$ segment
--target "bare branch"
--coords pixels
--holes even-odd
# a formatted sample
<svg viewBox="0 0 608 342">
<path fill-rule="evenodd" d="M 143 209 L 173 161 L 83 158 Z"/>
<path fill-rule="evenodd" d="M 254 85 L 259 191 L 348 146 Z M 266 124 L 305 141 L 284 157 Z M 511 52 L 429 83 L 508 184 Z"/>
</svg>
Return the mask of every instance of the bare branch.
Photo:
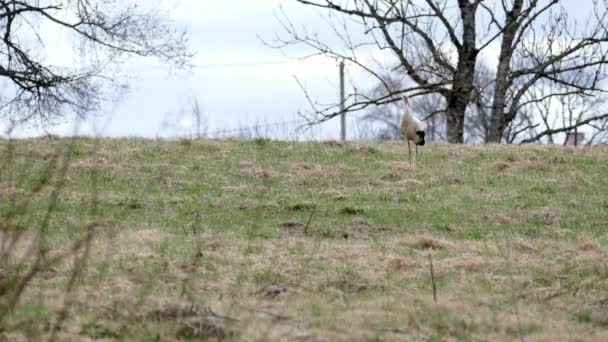
<svg viewBox="0 0 608 342">
<path fill-rule="evenodd" d="M 608 113 L 599 115 L 581 121 L 569 126 L 557 129 L 548 129 L 540 133 L 533 137 L 524 140 L 519 144 L 524 144 L 533 142 L 537 141 L 543 137 L 547 135 L 571 131 L 577 128 L 588 124 L 592 122 L 608 118 Z"/>
</svg>

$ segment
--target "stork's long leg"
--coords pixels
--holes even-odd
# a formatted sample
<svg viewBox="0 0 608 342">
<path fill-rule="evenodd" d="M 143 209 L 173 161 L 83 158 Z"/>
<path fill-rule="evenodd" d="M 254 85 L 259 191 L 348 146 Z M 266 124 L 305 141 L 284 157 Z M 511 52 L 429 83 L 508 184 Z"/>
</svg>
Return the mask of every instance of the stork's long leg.
<svg viewBox="0 0 608 342">
<path fill-rule="evenodd" d="M 412 165 L 412 161 L 411 150 L 410 143 L 409 139 L 405 139 L 407 140 L 408 148 L 408 153 L 410 168 Z"/>
<path fill-rule="evenodd" d="M 415 144 L 416 159 L 416 163 L 418 159 L 418 146 L 419 145 Z"/>
</svg>

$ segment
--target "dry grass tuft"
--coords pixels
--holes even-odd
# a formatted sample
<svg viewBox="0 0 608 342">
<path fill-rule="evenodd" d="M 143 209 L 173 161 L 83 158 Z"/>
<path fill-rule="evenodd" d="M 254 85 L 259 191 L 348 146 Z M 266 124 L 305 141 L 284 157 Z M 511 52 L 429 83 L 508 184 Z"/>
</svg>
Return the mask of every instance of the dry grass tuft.
<svg viewBox="0 0 608 342">
<path fill-rule="evenodd" d="M 320 172 L 322 171 L 322 167 L 319 163 L 314 163 L 298 162 L 293 165 L 295 169 L 303 171 L 314 172 Z"/>
<path fill-rule="evenodd" d="M 255 162 L 247 160 L 243 160 L 239 161 L 239 167 L 242 169 L 254 167 L 255 163 Z"/>
<path fill-rule="evenodd" d="M 398 182 L 397 183 L 398 185 L 407 186 L 423 186 L 424 184 L 424 183 L 416 179 L 405 179 Z"/>
<path fill-rule="evenodd" d="M 240 202 L 238 206 L 238 209 L 243 210 L 259 210 L 270 211 L 274 212 L 280 210 L 280 206 L 278 205 L 267 203 L 262 203 L 258 201 L 252 200 L 245 200 L 241 202 Z"/>
<path fill-rule="evenodd" d="M 330 140 L 322 142 L 323 145 L 331 147 L 343 147 L 344 145 L 343 143 L 335 140 Z"/>
<path fill-rule="evenodd" d="M 516 239 L 514 243 L 514 249 L 520 252 L 525 253 L 538 253 L 538 249 L 534 247 L 531 243 L 522 239 Z"/>
<path fill-rule="evenodd" d="M 358 154 L 367 156 L 377 154 L 379 153 L 378 149 L 374 147 L 370 146 L 362 146 L 356 145 L 358 146 L 353 146 L 350 148 L 350 152 Z"/>
<path fill-rule="evenodd" d="M 267 298 L 274 298 L 283 293 L 285 293 L 289 290 L 284 285 L 276 284 L 273 283 L 266 286 L 258 292 L 262 297 Z"/>
<path fill-rule="evenodd" d="M 103 169 L 108 166 L 108 160 L 105 158 L 98 158 L 96 159 L 91 159 L 79 161 L 74 163 L 70 165 L 70 168 L 77 171 L 85 172 L 98 171 Z"/>
<path fill-rule="evenodd" d="M 337 165 L 330 167 L 329 167 L 325 170 L 324 175 L 334 177 L 346 177 L 344 176 L 353 177 L 361 177 L 362 173 L 361 171 L 355 168 L 341 164 L 337 164 Z"/>
<path fill-rule="evenodd" d="M 337 190 L 330 189 L 328 190 L 324 190 L 319 193 L 319 197 L 326 199 L 338 200 L 342 200 L 346 199 L 346 196 Z"/>
<path fill-rule="evenodd" d="M 3 197 L 15 199 L 28 196 L 32 194 L 31 192 L 11 185 L 4 184 L 0 184 L 0 199 Z"/>
<path fill-rule="evenodd" d="M 372 224 L 371 224 L 366 220 L 362 218 L 358 217 L 355 217 L 350 220 L 350 223 L 354 226 L 358 228 L 368 228 L 372 227 Z"/>
<path fill-rule="evenodd" d="M 492 266 L 492 264 L 488 258 L 477 256 L 460 256 L 458 257 L 448 258 L 436 261 L 435 262 L 435 266 L 438 271 L 465 270 L 468 271 L 479 271 L 488 268 Z"/>
<path fill-rule="evenodd" d="M 494 167 L 501 171 L 506 169 L 510 167 L 512 165 L 504 161 L 498 161 L 494 163 Z"/>
<path fill-rule="evenodd" d="M 560 211 L 558 208 L 546 207 L 544 208 L 535 209 L 531 209 L 525 210 L 520 212 L 520 217 L 525 219 L 527 221 L 537 221 L 542 223 L 546 225 L 550 225 L 555 223 L 559 220 L 560 216 Z"/>
<path fill-rule="evenodd" d="M 305 225 L 301 223 L 296 221 L 290 220 L 280 223 L 282 224 L 279 225 L 285 228 L 297 228 L 302 227 Z"/>
<path fill-rule="evenodd" d="M 214 339 L 222 340 L 234 336 L 236 332 L 233 327 L 237 321 L 227 317 L 219 316 L 209 309 L 205 308 L 200 308 L 195 305 L 168 305 L 162 308 L 152 311 L 144 315 L 141 319 L 154 321 L 158 322 L 175 321 L 177 325 L 175 333 L 175 337 L 179 339 L 201 339 L 205 340 Z"/>
<path fill-rule="evenodd" d="M 519 168 L 524 171 L 547 172 L 552 170 L 554 166 L 548 162 L 535 160 L 523 160 L 518 162 L 518 168 Z"/>
<path fill-rule="evenodd" d="M 594 251 L 599 249 L 599 245 L 594 241 L 587 241 L 578 246 L 578 250 L 583 251 Z"/>
<path fill-rule="evenodd" d="M 240 185 L 230 185 L 222 187 L 223 190 L 225 191 L 237 193 L 241 193 L 248 192 L 252 190 L 252 186 L 248 184 L 242 184 Z"/>
<path fill-rule="evenodd" d="M 555 156 L 551 158 L 550 162 L 553 164 L 559 165 L 564 164 L 568 164 L 568 160 L 562 156 Z"/>
<path fill-rule="evenodd" d="M 452 243 L 448 242 L 448 241 L 436 239 L 430 236 L 423 235 L 418 237 L 412 242 L 408 243 L 411 247 L 418 249 L 447 249 L 452 247 Z"/>
<path fill-rule="evenodd" d="M 271 179 L 278 178 L 278 174 L 273 171 L 265 169 L 258 167 L 250 167 L 242 170 L 242 174 L 250 178 L 261 179 Z"/>
<path fill-rule="evenodd" d="M 494 222 L 502 224 L 523 223 L 539 223 L 545 225 L 551 225 L 556 223 L 559 221 L 561 213 L 558 208 L 548 207 L 544 207 L 542 208 L 536 208 L 513 210 L 502 213 L 497 213 L 493 215 Z"/>
<path fill-rule="evenodd" d="M 413 261 L 402 258 L 397 257 L 390 260 L 389 259 L 388 265 L 387 265 L 390 270 L 399 271 L 415 268 L 418 265 Z"/>
</svg>

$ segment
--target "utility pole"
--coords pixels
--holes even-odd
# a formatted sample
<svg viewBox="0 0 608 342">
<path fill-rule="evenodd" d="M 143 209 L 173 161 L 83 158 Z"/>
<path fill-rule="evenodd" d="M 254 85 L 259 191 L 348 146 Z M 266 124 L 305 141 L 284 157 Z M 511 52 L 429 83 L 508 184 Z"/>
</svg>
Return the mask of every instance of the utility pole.
<svg viewBox="0 0 608 342">
<path fill-rule="evenodd" d="M 344 60 L 341 60 L 339 66 L 340 91 L 340 103 L 341 135 L 341 140 L 346 142 L 346 129 L 345 106 L 345 97 L 344 74 Z"/>
</svg>

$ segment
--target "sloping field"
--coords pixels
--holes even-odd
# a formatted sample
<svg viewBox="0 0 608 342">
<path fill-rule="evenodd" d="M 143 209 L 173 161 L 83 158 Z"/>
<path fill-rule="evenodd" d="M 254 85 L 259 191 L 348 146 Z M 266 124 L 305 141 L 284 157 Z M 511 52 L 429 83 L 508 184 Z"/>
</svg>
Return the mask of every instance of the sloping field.
<svg viewBox="0 0 608 342">
<path fill-rule="evenodd" d="M 53 337 L 60 340 L 98 339 L 157 340 L 192 339 L 329 341 L 378 340 L 597 340 L 608 341 L 608 148 L 577 149 L 537 146 L 459 146 L 433 145 L 425 147 L 416 168 L 409 168 L 405 143 L 302 143 L 254 141 L 191 141 L 46 139 L 0 142 L 1 169 L 0 174 L 0 339 L 24 340 Z"/>
</svg>

